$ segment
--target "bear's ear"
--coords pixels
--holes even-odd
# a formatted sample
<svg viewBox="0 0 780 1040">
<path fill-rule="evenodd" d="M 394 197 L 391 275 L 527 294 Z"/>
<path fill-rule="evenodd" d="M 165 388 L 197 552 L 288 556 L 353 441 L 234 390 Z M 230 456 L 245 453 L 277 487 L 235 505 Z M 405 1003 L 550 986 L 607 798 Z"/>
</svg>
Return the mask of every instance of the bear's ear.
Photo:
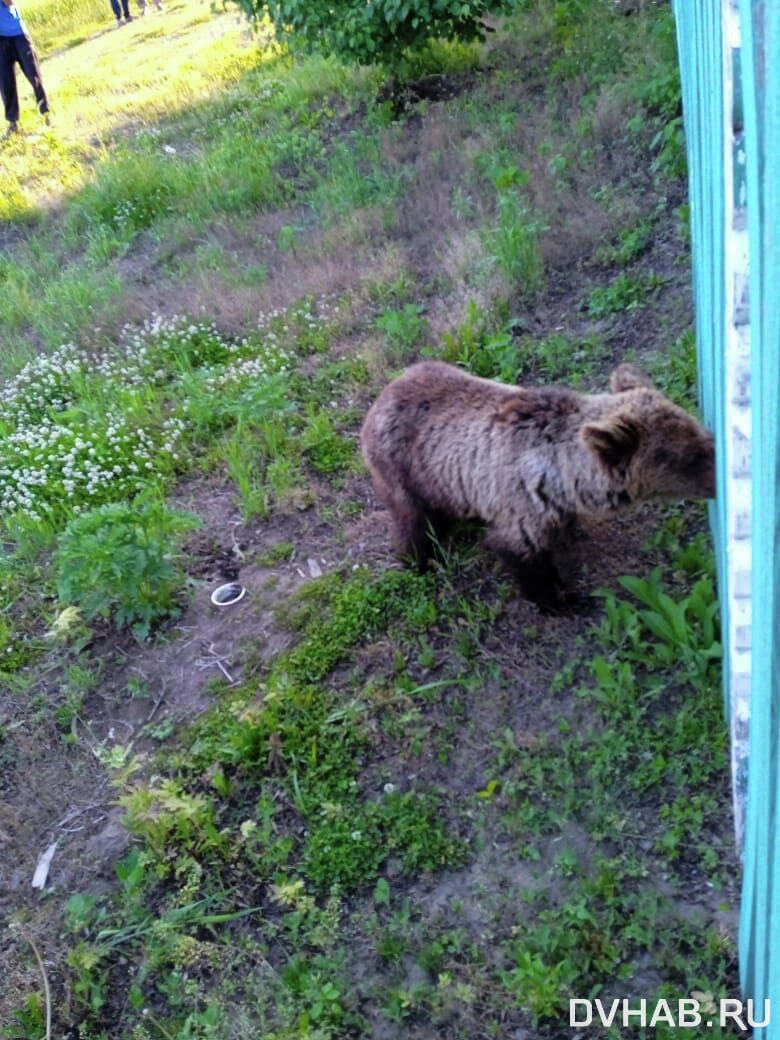
<svg viewBox="0 0 780 1040">
<path fill-rule="evenodd" d="M 653 384 L 647 374 L 632 364 L 624 363 L 615 368 L 610 377 L 610 388 L 612 393 L 617 393 L 641 387 L 653 388 Z"/>
<path fill-rule="evenodd" d="M 587 447 L 595 453 L 604 467 L 611 470 L 625 467 L 639 448 L 640 440 L 640 431 L 633 419 L 617 414 L 600 423 L 586 425 L 582 430 L 582 437 Z"/>
</svg>

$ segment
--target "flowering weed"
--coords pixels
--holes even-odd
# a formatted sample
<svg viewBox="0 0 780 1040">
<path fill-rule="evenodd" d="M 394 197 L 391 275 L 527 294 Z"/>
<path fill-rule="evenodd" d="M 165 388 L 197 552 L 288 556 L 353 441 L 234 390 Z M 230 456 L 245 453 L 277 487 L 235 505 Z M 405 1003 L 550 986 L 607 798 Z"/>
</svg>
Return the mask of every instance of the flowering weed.
<svg viewBox="0 0 780 1040">
<path fill-rule="evenodd" d="M 155 429 L 134 428 L 122 416 L 110 415 L 83 428 L 80 422 L 64 423 L 46 419 L 36 427 L 28 427 L 8 437 L 4 446 L 4 462 L 0 469 L 0 509 L 9 514 L 22 511 L 35 522 L 55 515 L 126 497 L 142 490 L 151 479 L 158 480 L 173 471 L 176 458 L 175 448 L 181 434 L 182 422 L 174 418 L 165 420 Z"/>
<path fill-rule="evenodd" d="M 151 484 L 160 486 L 189 464 L 188 450 L 212 433 L 245 417 L 258 422 L 287 408 L 287 372 L 292 355 L 273 337 L 228 341 L 209 323 L 154 317 L 136 331 L 126 330 L 121 343 L 96 358 L 68 343 L 49 356 L 34 359 L 3 387 L 0 398 L 0 511 L 7 519 L 20 515 L 36 523 L 51 522 L 60 527 L 71 515 L 107 502 L 127 501 Z"/>
</svg>

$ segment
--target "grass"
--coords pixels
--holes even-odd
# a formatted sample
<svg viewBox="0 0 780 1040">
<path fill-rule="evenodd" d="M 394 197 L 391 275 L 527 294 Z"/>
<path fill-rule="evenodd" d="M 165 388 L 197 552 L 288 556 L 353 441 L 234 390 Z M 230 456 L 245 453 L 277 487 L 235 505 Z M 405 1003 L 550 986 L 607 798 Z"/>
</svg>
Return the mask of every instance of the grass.
<svg viewBox="0 0 780 1040">
<path fill-rule="evenodd" d="M 213 17 L 207 4 L 194 7 L 173 4 L 161 18 L 151 17 L 90 41 L 90 63 L 76 71 L 67 52 L 44 63 L 45 82 L 58 116 L 52 131 L 26 133 L 1 153 L 5 183 L 0 216 L 30 223 L 48 212 L 36 234 L 2 261 L 7 352 L 2 361 L 5 371 L 13 370 L 28 352 L 31 338 L 51 348 L 95 326 L 116 317 L 117 297 L 121 298 L 121 262 L 138 238 L 196 241 L 211 221 L 281 205 L 289 196 L 290 167 L 314 163 L 321 153 L 318 106 L 302 121 L 292 114 L 325 96 L 344 74 L 321 63 L 319 72 L 290 73 L 271 47 L 259 51 L 234 13 Z M 134 50 L 132 77 L 121 74 L 129 46 Z M 165 43 L 177 38 L 176 65 L 171 67 Z M 250 153 L 243 145 L 245 134 L 254 138 L 262 131 Z M 199 268 L 208 267 L 208 255 L 202 256 Z M 31 294 L 38 297 L 35 308 L 29 308 Z"/>
<path fill-rule="evenodd" d="M 108 31 L 88 41 L 89 63 L 75 64 L 68 50 L 44 59 L 41 72 L 57 119 L 53 130 L 24 136 L 3 152 L 4 171 L 9 182 L 8 194 L 4 193 L 4 217 L 26 213 L 32 216 L 40 205 L 48 208 L 90 180 L 95 162 L 106 156 L 106 149 L 130 127 L 137 130 L 209 98 L 226 87 L 234 86 L 242 74 L 256 63 L 251 50 L 239 46 L 247 31 L 234 17 L 211 18 L 208 6 L 202 3 L 195 7 L 173 4 L 163 19 L 146 18 L 118 32 L 113 27 L 113 15 L 106 5 L 104 23 Z M 161 63 L 163 25 L 167 35 L 179 40 L 175 70 Z M 35 115 L 22 97 L 22 126 L 33 125 Z M 62 18 L 74 19 L 79 12 L 89 19 L 90 11 L 80 6 L 70 11 L 59 7 Z M 129 53 L 133 56 L 132 76 L 120 73 Z M 36 7 L 27 16 L 34 41 Z M 45 4 L 40 15 L 46 26 L 51 24 Z M 24 176 L 33 162 L 36 176 Z M 206 57 L 211 48 L 214 61 L 209 63 Z"/>
<path fill-rule="evenodd" d="M 267 984 L 258 1012 L 289 1023 L 316 1020 L 325 1035 L 362 1035 L 367 1024 L 348 994 L 350 946 L 338 947 L 345 895 L 355 893 L 388 976 L 362 999 L 378 999 L 388 1021 L 469 1022 L 479 1000 L 481 1021 L 496 1023 L 520 1008 L 541 1031 L 565 1012 L 569 996 L 588 991 L 593 979 L 630 976 L 632 964 L 654 957 L 670 994 L 677 984 L 715 992 L 733 963 L 729 944 L 701 918 L 678 922 L 671 900 L 651 888 L 648 845 L 656 868 L 685 883 L 692 870 L 718 880 L 719 861 L 711 842 L 722 808 L 726 750 L 720 711 L 711 576 L 704 577 L 683 600 L 664 593 L 657 578 L 629 583 L 645 610 L 609 592 L 604 620 L 593 634 L 602 654 L 578 665 L 577 698 L 592 706 L 589 727 L 571 733 L 564 708 L 556 735 L 527 748 L 518 745 L 511 730 L 499 736 L 484 774 L 491 779 L 454 813 L 462 828 L 470 817 L 557 883 L 529 887 L 523 902 L 496 900 L 480 938 L 471 935 L 455 903 L 443 928 L 404 896 L 404 878 L 470 862 L 477 853 L 447 828 L 442 794 L 385 786 L 370 798 L 360 779 L 379 705 L 357 682 L 340 693 L 317 684 L 380 632 L 388 632 L 407 660 L 417 633 L 458 627 L 460 605 L 436 592 L 437 581 L 391 570 L 377 580 L 359 573 L 314 584 L 288 618 L 302 632 L 294 649 L 276 659 L 263 685 L 263 708 L 258 705 L 255 684 L 232 691 L 220 708 L 195 723 L 155 779 L 139 784 L 125 768 L 116 775 L 127 825 L 141 841 L 117 867 L 120 888 L 114 900 L 72 896 L 65 911 L 69 929 L 79 940 L 68 954 L 82 1026 L 103 1021 L 121 959 L 137 965 L 128 997 L 137 1008 L 161 1003 L 190 1009 L 186 1018 L 167 1019 L 166 1028 L 183 1028 L 213 1006 L 184 980 L 204 973 L 227 994 L 230 971 L 250 972 L 275 937 L 297 950 L 279 974 L 260 971 Z M 580 826 L 593 854 L 564 847 L 544 866 L 547 837 L 558 833 L 565 820 Z M 251 924 L 257 909 L 239 909 L 266 878 L 270 902 L 263 928 Z M 447 681 L 410 688 L 404 697 L 421 697 L 426 719 Z M 399 968 L 409 958 L 421 968 L 415 987 L 404 986 Z M 661 807 L 657 817 L 638 818 L 635 810 L 649 798 Z M 252 868 L 241 880 L 231 848 Z M 219 964 L 225 942 L 235 946 L 227 969 Z M 571 688 L 571 674 L 559 675 L 558 690 Z M 502 954 L 498 963 L 488 954 L 497 943 Z M 204 928 L 215 936 L 209 940 L 195 938 Z M 691 624 L 677 627 L 677 613 Z"/>
<path fill-rule="evenodd" d="M 100 30 L 113 27 L 113 14 L 110 7 L 98 0 L 68 0 L 61 4 L 45 0 L 31 0 L 23 6 L 23 18 L 40 56 L 47 57 L 56 51 L 76 46 Z M 136 14 L 138 9 L 134 6 L 130 13 Z"/>
<path fill-rule="evenodd" d="M 660 285 L 659 277 L 652 272 L 647 275 L 635 275 L 622 273 L 609 285 L 605 287 L 598 286 L 590 291 L 587 301 L 587 309 L 590 316 L 599 319 L 626 310 L 635 310 L 644 306 L 649 294 L 657 290 Z"/>
<path fill-rule="evenodd" d="M 60 839 L 46 895 L 19 893 L 3 907 L 18 928 L 2 937 L 4 1035 L 15 1040 L 44 1036 L 49 1010 L 59 1032 L 103 1038 L 301 1038 L 560 1035 L 570 997 L 729 995 L 737 990 L 733 930 L 721 925 L 735 897 L 716 605 L 709 545 L 697 507 L 657 511 L 582 539 L 586 580 L 606 587 L 571 617 L 547 619 L 519 599 L 468 529 L 459 532 L 426 576 L 394 567 L 357 453 L 357 434 L 365 409 L 394 369 L 420 356 L 440 357 L 487 378 L 604 390 L 612 364 L 636 353 L 667 393 L 691 407 L 696 375 L 683 237 L 659 200 L 680 197 L 671 19 L 659 9 L 626 20 L 608 3 L 526 3 L 486 49 L 435 47 L 420 67 L 452 96 L 418 103 L 396 122 L 373 70 L 347 71 L 325 60 L 298 62 L 251 38 L 232 13 L 183 4 L 80 44 L 75 38 L 111 13 L 88 5 L 26 8 L 58 119 L 52 132 L 29 133 L 0 155 L 5 183 L 0 271 L 4 348 L 0 401 L 0 729 L 4 822 L 22 873 L 33 870 L 38 850 L 29 828 Z M 210 613 L 206 592 L 226 567 L 239 570 L 249 594 L 233 614 Z M 48 1006 L 28 939 L 42 949 L 52 990 Z M 113 843 L 110 807 L 120 810 L 129 840 Z"/>
</svg>

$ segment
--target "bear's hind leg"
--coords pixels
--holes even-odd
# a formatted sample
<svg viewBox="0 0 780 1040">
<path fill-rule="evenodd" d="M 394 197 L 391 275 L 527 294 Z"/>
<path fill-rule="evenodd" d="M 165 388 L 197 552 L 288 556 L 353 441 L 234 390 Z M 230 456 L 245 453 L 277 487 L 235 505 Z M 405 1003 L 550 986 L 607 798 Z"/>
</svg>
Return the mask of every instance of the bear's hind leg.
<svg viewBox="0 0 780 1040">
<path fill-rule="evenodd" d="M 496 531 L 490 531 L 486 540 L 487 546 L 497 553 L 516 580 L 524 597 L 537 604 L 541 609 L 559 610 L 564 604 L 563 585 L 550 548 L 536 548 L 527 536 L 523 535 L 522 540 L 523 550 L 519 551 Z"/>
<path fill-rule="evenodd" d="M 524 596 L 541 608 L 555 610 L 560 609 L 565 603 L 562 580 L 553 560 L 552 552 L 548 549 L 530 558 L 522 558 L 510 553 L 501 554 L 509 566 Z"/>
</svg>

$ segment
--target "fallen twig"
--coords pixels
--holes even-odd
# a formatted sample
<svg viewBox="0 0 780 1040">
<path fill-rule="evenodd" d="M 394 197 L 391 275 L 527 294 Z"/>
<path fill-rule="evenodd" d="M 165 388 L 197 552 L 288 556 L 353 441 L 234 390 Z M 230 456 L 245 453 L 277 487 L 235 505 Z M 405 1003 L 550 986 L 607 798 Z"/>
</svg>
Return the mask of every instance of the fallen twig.
<svg viewBox="0 0 780 1040">
<path fill-rule="evenodd" d="M 231 685 L 235 681 L 221 662 L 229 660 L 229 655 L 224 655 L 220 656 L 214 648 L 213 642 L 207 648 L 204 641 L 203 648 L 205 653 L 210 654 L 210 659 L 201 659 L 195 662 L 195 667 L 199 670 L 203 670 L 214 665 L 218 667 Z"/>
<path fill-rule="evenodd" d="M 151 722 L 159 707 L 165 697 L 167 689 L 167 685 L 164 679 L 162 681 L 162 688 L 159 695 L 156 699 L 147 718 L 147 723 Z"/>
</svg>

